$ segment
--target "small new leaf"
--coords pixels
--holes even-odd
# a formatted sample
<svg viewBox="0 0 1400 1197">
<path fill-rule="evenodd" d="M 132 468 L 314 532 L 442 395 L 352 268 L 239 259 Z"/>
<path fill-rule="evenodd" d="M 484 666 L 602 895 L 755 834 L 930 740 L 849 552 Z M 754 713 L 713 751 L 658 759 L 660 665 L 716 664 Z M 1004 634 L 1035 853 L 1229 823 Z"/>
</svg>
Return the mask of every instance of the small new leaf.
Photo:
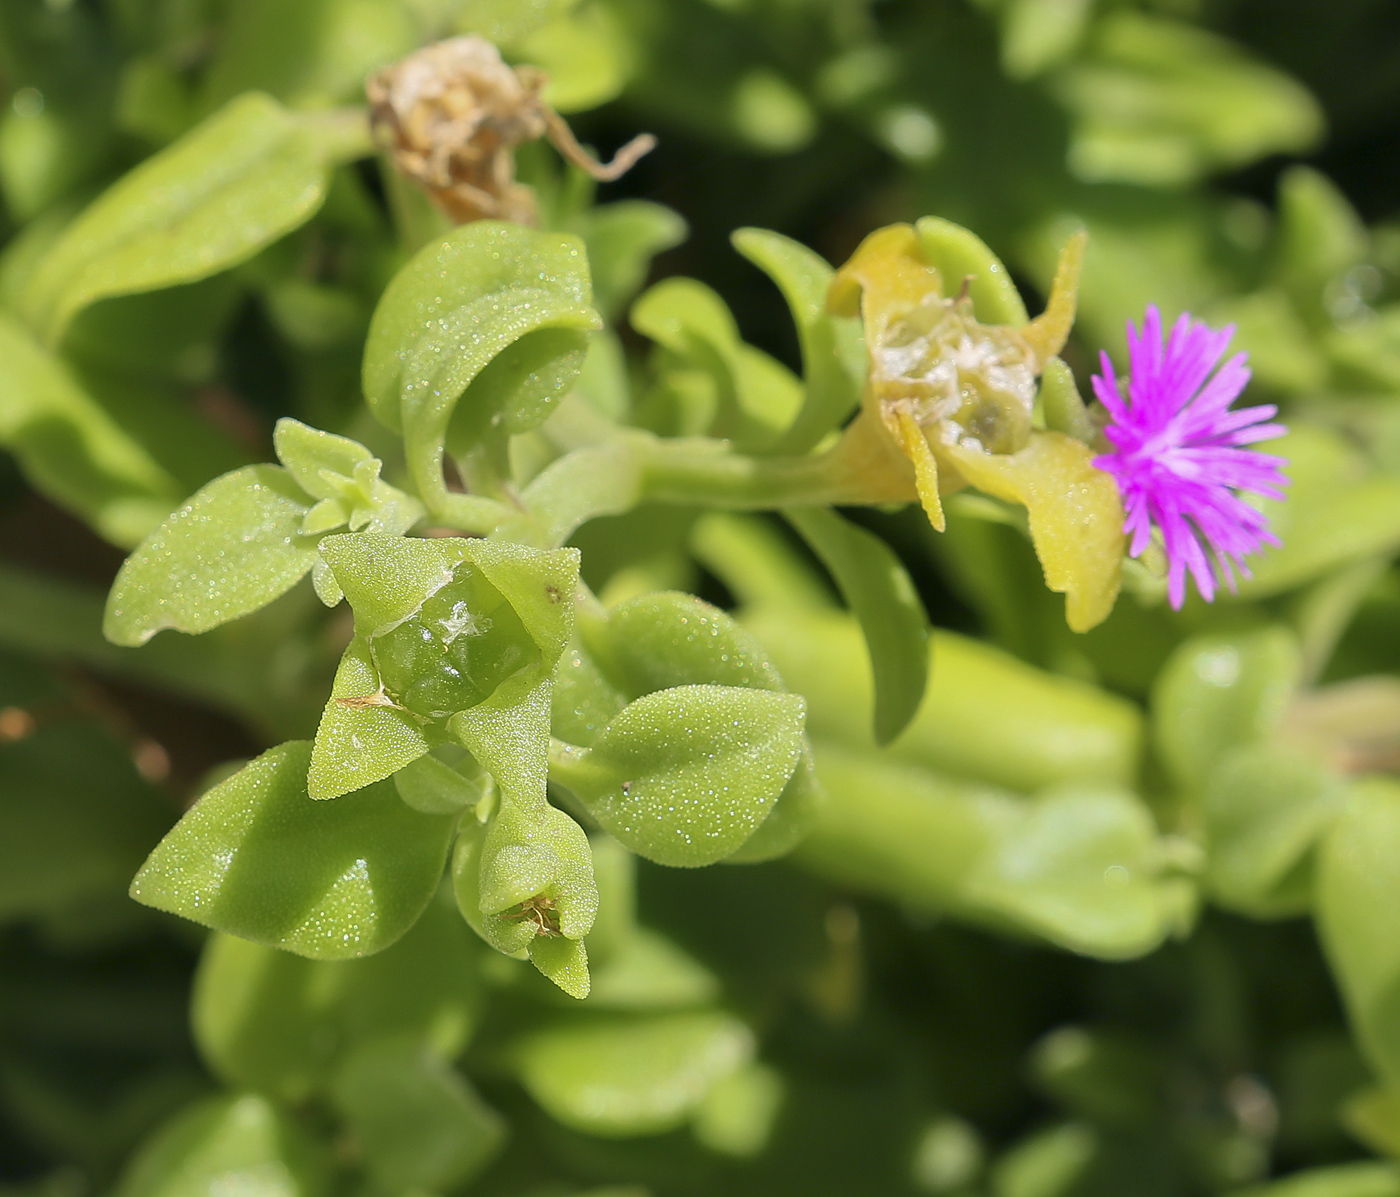
<svg viewBox="0 0 1400 1197">
<path fill-rule="evenodd" d="M 118 645 L 138 646 L 166 627 L 195 635 L 257 610 L 281 596 L 312 569 L 317 560 L 316 540 L 301 533 L 311 502 L 286 471 L 277 466 L 259 465 L 239 469 L 210 482 L 145 539 L 123 565 L 109 595 L 103 630 L 107 638 Z"/>
</svg>

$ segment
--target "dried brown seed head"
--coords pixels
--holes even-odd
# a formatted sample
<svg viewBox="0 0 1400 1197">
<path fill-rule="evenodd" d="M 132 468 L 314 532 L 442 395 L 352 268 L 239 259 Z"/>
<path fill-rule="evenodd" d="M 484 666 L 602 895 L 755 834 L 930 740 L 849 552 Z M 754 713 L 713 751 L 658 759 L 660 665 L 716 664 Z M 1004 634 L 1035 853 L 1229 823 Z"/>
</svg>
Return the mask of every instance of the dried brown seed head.
<svg viewBox="0 0 1400 1197">
<path fill-rule="evenodd" d="M 601 180 L 616 179 L 655 144 L 648 134 L 634 139 L 605 167 L 581 149 L 567 125 L 539 95 L 548 78 L 537 68 L 507 66 L 494 44 L 476 36 L 462 36 L 431 45 L 374 74 L 366 83 L 376 141 L 391 155 L 397 168 L 424 188 L 437 206 L 458 224 L 486 217 L 533 224 L 536 214 L 533 192 L 515 181 L 514 150 L 521 143 L 547 136 L 565 158 Z"/>
</svg>

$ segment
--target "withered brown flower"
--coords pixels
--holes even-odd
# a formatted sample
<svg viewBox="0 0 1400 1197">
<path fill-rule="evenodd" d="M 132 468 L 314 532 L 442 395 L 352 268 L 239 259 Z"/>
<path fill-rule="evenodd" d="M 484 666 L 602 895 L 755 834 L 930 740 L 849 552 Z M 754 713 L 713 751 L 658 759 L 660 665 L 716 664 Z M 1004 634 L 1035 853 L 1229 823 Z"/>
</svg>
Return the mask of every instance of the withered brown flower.
<svg viewBox="0 0 1400 1197">
<path fill-rule="evenodd" d="M 564 158 L 603 182 L 617 179 L 656 144 L 651 134 L 640 135 L 625 145 L 606 166 L 584 152 L 566 123 L 540 96 L 548 77 L 536 67 L 506 65 L 495 45 L 477 36 L 460 36 L 428 46 L 371 76 L 365 84 L 376 142 L 391 155 L 396 167 L 423 187 L 436 205 L 458 224 L 486 217 L 533 224 L 537 216 L 533 192 L 515 181 L 514 151 L 521 143 L 546 136 Z"/>
</svg>

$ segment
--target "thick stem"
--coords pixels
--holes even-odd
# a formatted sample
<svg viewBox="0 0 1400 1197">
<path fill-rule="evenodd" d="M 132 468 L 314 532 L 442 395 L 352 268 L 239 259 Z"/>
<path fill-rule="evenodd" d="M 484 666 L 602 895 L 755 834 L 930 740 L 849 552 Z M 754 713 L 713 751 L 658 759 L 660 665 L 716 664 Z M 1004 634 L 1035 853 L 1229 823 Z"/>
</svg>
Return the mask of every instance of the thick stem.
<svg viewBox="0 0 1400 1197">
<path fill-rule="evenodd" d="M 363 107 L 346 107 L 323 112 L 304 115 L 300 119 L 303 126 L 315 134 L 319 147 L 329 161 L 336 163 L 348 162 L 369 156 L 375 152 L 375 146 L 371 132 L 367 109 Z"/>
<path fill-rule="evenodd" d="M 430 508 L 430 517 L 435 522 L 473 536 L 485 536 L 517 513 L 505 504 L 494 499 L 479 495 L 446 492 L 436 497 Z"/>
<path fill-rule="evenodd" d="M 774 510 L 786 507 L 877 504 L 909 501 L 917 498 L 913 468 L 875 417 L 862 412 L 830 451 L 815 455 L 758 457 L 735 452 L 727 441 L 710 438 L 662 438 L 638 429 L 624 429 L 574 410 L 550 429 L 553 439 L 571 449 L 524 490 L 521 510 L 489 498 L 445 493 L 431 497 L 432 516 L 472 534 L 486 534 L 549 548 L 563 544 L 578 526 L 597 516 L 622 513 L 648 501 L 695 504 L 734 510 Z"/>
<path fill-rule="evenodd" d="M 733 509 L 761 510 L 810 505 L 867 505 L 915 499 L 914 470 L 874 418 L 863 412 L 847 429 L 841 440 L 828 452 L 810 456 L 759 457 L 733 453 L 726 442 L 699 439 L 665 440 L 654 438 L 639 448 L 645 497 L 662 501 L 696 503 Z"/>
</svg>

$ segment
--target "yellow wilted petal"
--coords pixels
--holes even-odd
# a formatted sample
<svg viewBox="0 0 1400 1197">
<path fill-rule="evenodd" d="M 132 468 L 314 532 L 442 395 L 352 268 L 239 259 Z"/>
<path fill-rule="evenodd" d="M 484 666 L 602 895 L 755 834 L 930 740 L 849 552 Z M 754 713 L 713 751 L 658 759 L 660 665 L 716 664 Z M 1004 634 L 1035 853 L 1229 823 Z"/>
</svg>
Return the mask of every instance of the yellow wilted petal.
<svg viewBox="0 0 1400 1197">
<path fill-rule="evenodd" d="M 1121 583 L 1121 565 L 1126 543 L 1123 529 L 1124 515 L 1117 487 L 1112 477 L 1092 465 L 1092 451 L 1083 443 L 1059 432 L 1034 432 L 1025 448 L 1014 454 L 992 454 L 966 446 L 938 445 L 938 453 L 950 462 L 969 484 L 987 493 L 1027 507 L 1031 535 L 1049 587 L 1066 594 L 1066 620 L 1072 631 L 1084 632 L 1102 622 L 1112 610 Z"/>
<path fill-rule="evenodd" d="M 945 530 L 946 522 L 942 507 L 939 486 L 937 461 L 922 430 L 908 409 L 900 409 L 897 414 L 898 435 L 904 452 L 914 466 L 916 482 L 919 499 L 933 527 L 940 532 Z"/>
<path fill-rule="evenodd" d="M 864 317 L 868 336 L 888 323 L 891 316 L 901 316 L 920 304 L 928 294 L 942 296 L 942 279 L 938 271 L 926 263 L 917 233 L 910 224 L 896 224 L 874 231 L 863 240 L 849 260 L 836 273 L 829 287 L 827 305 L 832 314 Z"/>
<path fill-rule="evenodd" d="M 1087 231 L 1082 229 L 1072 235 L 1061 250 L 1046 309 L 1023 329 L 1024 340 L 1036 354 L 1042 366 L 1063 348 L 1075 319 L 1079 282 L 1088 239 Z"/>
</svg>

